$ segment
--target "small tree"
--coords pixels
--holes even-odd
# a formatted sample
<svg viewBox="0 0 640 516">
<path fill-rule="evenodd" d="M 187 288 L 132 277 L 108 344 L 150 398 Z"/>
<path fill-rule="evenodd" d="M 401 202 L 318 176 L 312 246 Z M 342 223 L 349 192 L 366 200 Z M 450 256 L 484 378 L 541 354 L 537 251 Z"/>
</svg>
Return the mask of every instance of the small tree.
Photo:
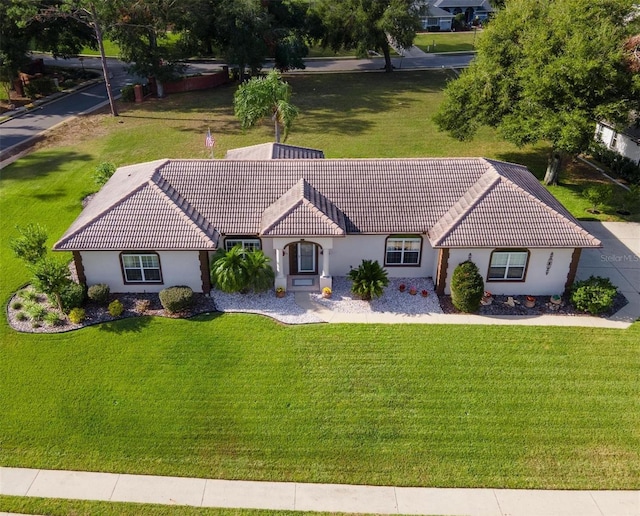
<svg viewBox="0 0 640 516">
<path fill-rule="evenodd" d="M 10 241 L 10 245 L 16 256 L 20 259 L 24 261 L 29 265 L 34 265 L 45 257 L 47 252 L 46 243 L 48 237 L 46 229 L 38 224 L 31 223 L 24 227 L 16 226 L 20 236 L 15 238 Z"/>
<path fill-rule="evenodd" d="M 454 307 L 463 312 L 475 312 L 479 309 L 484 290 L 484 281 L 476 265 L 472 262 L 468 260 L 459 264 L 454 270 L 451 283 L 451 299 Z"/>
<path fill-rule="evenodd" d="M 375 297 L 380 297 L 389 283 L 387 272 L 377 261 L 367 260 L 363 260 L 360 266 L 356 269 L 350 270 L 348 276 L 353 283 L 351 288 L 351 292 L 365 300 L 369 301 Z"/>
<path fill-rule="evenodd" d="M 93 178 L 96 184 L 101 188 L 107 182 L 116 171 L 116 167 L 113 163 L 109 162 L 103 162 L 96 166 L 94 171 Z"/>
<path fill-rule="evenodd" d="M 49 257 L 45 257 L 38 262 L 32 267 L 33 277 L 33 283 L 36 289 L 54 298 L 59 309 L 63 311 L 63 305 L 61 297 L 62 293 L 68 286 L 71 281 L 69 268 L 66 264 L 53 259 Z"/>
<path fill-rule="evenodd" d="M 246 252 L 239 244 L 228 251 L 219 250 L 216 257 L 211 266 L 211 279 L 213 284 L 223 292 L 238 292 L 245 289 L 247 284 L 245 261 L 244 258 Z"/>
<path fill-rule="evenodd" d="M 270 265 L 270 258 L 266 256 L 263 250 L 255 249 L 245 253 L 245 276 L 247 281 L 246 288 L 258 292 L 263 292 L 273 287 L 275 276 L 273 269 Z"/>
<path fill-rule="evenodd" d="M 606 185 L 602 184 L 589 187 L 583 191 L 583 196 L 590 202 L 592 206 L 591 211 L 595 213 L 601 205 L 606 204 L 610 201 L 613 195 L 613 190 L 611 185 Z"/>
<path fill-rule="evenodd" d="M 284 141 L 293 122 L 298 113 L 297 108 L 290 103 L 291 89 L 288 83 L 283 81 L 279 71 L 273 70 L 265 77 L 256 77 L 240 85 L 234 96 L 234 103 L 235 115 L 240 121 L 243 129 L 251 127 L 265 117 L 270 116 L 275 128 L 275 141 L 280 142 L 281 127 L 284 131 Z"/>
</svg>

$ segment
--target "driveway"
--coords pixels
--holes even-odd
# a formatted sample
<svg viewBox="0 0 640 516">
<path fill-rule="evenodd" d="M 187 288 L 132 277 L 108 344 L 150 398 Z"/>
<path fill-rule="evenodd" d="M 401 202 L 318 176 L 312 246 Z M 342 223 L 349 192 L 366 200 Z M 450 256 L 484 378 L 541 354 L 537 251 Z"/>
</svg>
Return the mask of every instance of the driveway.
<svg viewBox="0 0 640 516">
<path fill-rule="evenodd" d="M 610 222 L 581 222 L 585 229 L 600 240 L 604 246 L 600 249 L 583 249 L 577 273 L 577 280 L 587 279 L 591 275 L 609 278 L 627 298 L 630 303 L 616 313 L 611 319 L 621 321 L 632 322 L 640 318 L 640 223 Z"/>
</svg>

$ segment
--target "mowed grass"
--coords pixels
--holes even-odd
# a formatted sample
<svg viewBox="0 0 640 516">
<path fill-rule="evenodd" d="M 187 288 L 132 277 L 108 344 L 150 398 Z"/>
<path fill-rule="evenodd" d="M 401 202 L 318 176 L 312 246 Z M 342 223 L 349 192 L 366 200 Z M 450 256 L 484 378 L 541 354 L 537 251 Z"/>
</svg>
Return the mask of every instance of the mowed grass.
<svg viewBox="0 0 640 516">
<path fill-rule="evenodd" d="M 475 50 L 475 44 L 482 33 L 480 29 L 474 33 L 474 31 L 454 32 L 436 32 L 418 33 L 413 44 L 425 52 L 434 52 L 443 53 L 450 52 L 471 51 Z"/>
<path fill-rule="evenodd" d="M 640 475 L 640 413 L 638 409 L 638 325 L 627 331 L 564 328 L 344 325 L 283 326 L 254 315 L 201 316 L 192 320 L 138 319 L 103 325 L 67 335 L 13 335 L 3 348 L 0 370 L 0 402 L 3 408 L 0 463 L 4 465 L 241 479 L 407 485 L 626 489 L 637 488 Z"/>
<path fill-rule="evenodd" d="M 0 465 L 231 478 L 411 485 L 638 489 L 640 475 L 640 416 L 638 390 L 640 324 L 626 331 L 569 328 L 347 325 L 286 327 L 254 315 L 201 316 L 190 321 L 146 318 L 128 320 L 59 335 L 17 334 L 0 318 Z M 0 298 L 5 302 L 30 276 L 6 244 L 16 233 L 14 226 L 36 221 L 48 227 L 51 245 L 81 211 L 81 198 L 95 189 L 90 176 L 96 164 L 107 159 L 121 165 L 165 157 L 207 157 L 203 136 L 209 126 L 216 137 L 216 158 L 222 158 L 227 149 L 272 140 L 270 123 L 243 133 L 232 114 L 233 86 L 124 107 L 120 118 L 97 115 L 76 121 L 53 135 L 54 146 L 46 146 L 1 171 L 0 209 L 3 222 L 0 252 Z M 543 146 L 520 150 L 505 144 L 487 129 L 474 142 L 459 143 L 437 132 L 430 121 L 448 76 L 441 72 L 289 77 L 301 113 L 288 142 L 324 149 L 328 157 L 487 156 L 525 163 L 541 174 L 548 150 Z"/>
</svg>

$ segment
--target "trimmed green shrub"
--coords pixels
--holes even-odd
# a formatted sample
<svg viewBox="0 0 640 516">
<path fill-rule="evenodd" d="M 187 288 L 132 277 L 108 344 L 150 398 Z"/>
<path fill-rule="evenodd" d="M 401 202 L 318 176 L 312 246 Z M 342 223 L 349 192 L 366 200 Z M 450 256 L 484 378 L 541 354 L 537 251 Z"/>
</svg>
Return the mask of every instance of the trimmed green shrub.
<svg viewBox="0 0 640 516">
<path fill-rule="evenodd" d="M 124 306 L 123 306 L 122 302 L 116 299 L 117 300 L 112 301 L 108 306 L 108 310 L 109 314 L 113 317 L 117 317 L 121 316 L 124 310 Z"/>
<path fill-rule="evenodd" d="M 192 306 L 193 302 L 193 292 L 191 288 L 187 286 L 174 286 L 162 290 L 159 294 L 160 302 L 165 310 L 171 313 L 175 313 L 183 311 Z"/>
<path fill-rule="evenodd" d="M 478 311 L 484 291 L 484 281 L 476 265 L 472 262 L 468 260 L 459 264 L 454 270 L 451 282 L 451 299 L 454 307 L 463 312 L 470 313 Z"/>
<path fill-rule="evenodd" d="M 98 304 L 103 305 L 107 305 L 109 300 L 110 291 L 110 287 L 106 284 L 96 284 L 92 285 L 88 288 L 87 295 L 90 300 Z"/>
<path fill-rule="evenodd" d="M 123 102 L 134 102 L 135 100 L 135 94 L 134 85 L 125 85 L 121 90 L 121 98 Z"/>
<path fill-rule="evenodd" d="M 57 326 L 61 324 L 62 320 L 57 312 L 48 312 L 44 317 L 44 321 L 50 326 Z"/>
<path fill-rule="evenodd" d="M 86 313 L 84 309 L 82 308 L 74 308 L 69 312 L 68 316 L 69 320 L 74 324 L 78 324 L 83 322 L 84 321 L 86 317 Z"/>
<path fill-rule="evenodd" d="M 598 314 L 609 310 L 613 305 L 617 292 L 617 287 L 607 278 L 591 276 L 586 280 L 575 282 L 571 289 L 570 300 L 575 307 L 579 310 L 588 312 L 592 314 Z"/>
<path fill-rule="evenodd" d="M 351 292 L 363 299 L 368 301 L 375 297 L 379 297 L 384 293 L 384 288 L 388 286 L 389 282 L 387 275 L 387 271 L 376 261 L 368 260 L 363 260 L 361 264 L 357 269 L 349 270 L 348 277 L 352 282 Z"/>
<path fill-rule="evenodd" d="M 18 312 L 15 316 L 18 321 L 26 321 L 28 318 L 28 316 L 23 312 Z"/>
<path fill-rule="evenodd" d="M 84 302 L 86 294 L 84 285 L 71 281 L 60 291 L 60 298 L 63 310 L 65 313 L 74 308 L 81 307 Z"/>
<path fill-rule="evenodd" d="M 28 317 L 33 321 L 42 321 L 48 312 L 45 306 L 34 301 L 27 301 L 24 305 L 24 310 Z"/>
</svg>

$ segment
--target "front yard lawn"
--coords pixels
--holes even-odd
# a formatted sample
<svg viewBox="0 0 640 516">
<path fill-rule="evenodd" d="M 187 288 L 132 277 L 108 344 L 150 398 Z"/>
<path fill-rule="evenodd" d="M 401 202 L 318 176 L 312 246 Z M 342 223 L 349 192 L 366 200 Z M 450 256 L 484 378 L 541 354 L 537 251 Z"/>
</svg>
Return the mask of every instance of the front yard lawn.
<svg viewBox="0 0 640 516">
<path fill-rule="evenodd" d="M 283 326 L 256 315 L 221 315 L 182 320 L 147 318 L 120 321 L 65 334 L 51 335 L 9 334 L 3 343 L 0 364 L 0 404 L 4 409 L 0 430 L 0 461 L 2 465 L 238 479 L 406 485 L 543 488 L 628 489 L 640 487 L 640 413 L 638 409 L 639 325 L 625 331 L 582 328 L 342 325 Z"/>
</svg>

